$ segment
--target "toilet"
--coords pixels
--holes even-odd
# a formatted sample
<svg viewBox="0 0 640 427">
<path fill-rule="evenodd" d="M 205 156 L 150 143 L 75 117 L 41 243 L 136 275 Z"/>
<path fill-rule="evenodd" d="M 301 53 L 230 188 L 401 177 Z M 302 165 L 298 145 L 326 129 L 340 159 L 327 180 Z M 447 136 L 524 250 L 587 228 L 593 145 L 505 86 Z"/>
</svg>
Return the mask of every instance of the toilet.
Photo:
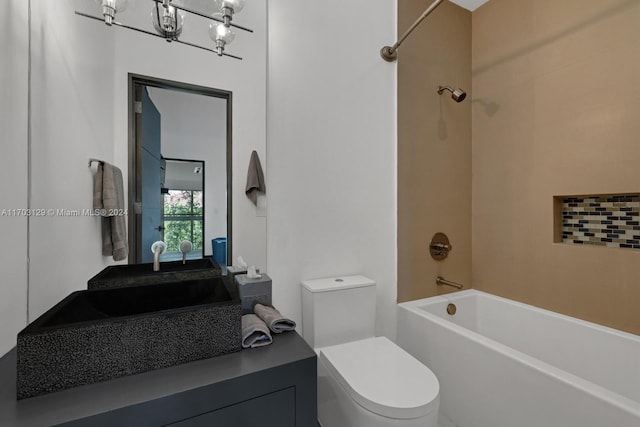
<svg viewBox="0 0 640 427">
<path fill-rule="evenodd" d="M 321 427 L 438 427 L 439 383 L 434 373 L 412 356 L 385 337 L 375 337 L 376 283 L 362 275 L 307 280 L 302 283 L 302 336 L 318 354 L 318 416 Z"/>
</svg>

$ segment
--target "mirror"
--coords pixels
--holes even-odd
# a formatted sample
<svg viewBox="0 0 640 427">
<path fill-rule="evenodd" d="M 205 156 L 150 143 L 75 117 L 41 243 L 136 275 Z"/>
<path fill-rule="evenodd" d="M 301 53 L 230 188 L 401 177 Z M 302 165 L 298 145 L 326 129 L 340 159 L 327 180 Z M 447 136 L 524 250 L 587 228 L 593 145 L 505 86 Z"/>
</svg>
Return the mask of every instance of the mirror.
<svg viewBox="0 0 640 427">
<path fill-rule="evenodd" d="M 166 158 L 204 161 L 206 180 L 221 172 L 221 183 L 233 185 L 233 205 L 204 206 L 205 235 L 203 245 L 205 255 L 211 254 L 211 239 L 227 235 L 228 264 L 240 254 L 249 262 L 263 269 L 267 266 L 266 213 L 260 213 L 244 193 L 248 163 L 253 150 L 257 150 L 266 167 L 266 109 L 267 7 L 264 1 L 248 2 L 237 22 L 255 30 L 251 38 L 238 34 L 232 50 L 244 59 L 221 58 L 210 52 L 161 40 L 138 32 L 113 27 L 76 15 L 75 11 L 99 15 L 102 9 L 92 0 L 30 1 L 30 14 L 24 2 L 16 1 L 6 17 L 8 36 L 5 44 L 10 72 L 6 81 L 16 98 L 9 97 L 8 121 L 30 135 L 28 145 L 20 138 L 6 137 L 6 160 L 13 168 L 6 169 L 8 185 L 16 187 L 5 202 L 19 208 L 27 204 L 27 193 L 33 208 L 79 211 L 92 207 L 93 183 L 96 166 L 87 167 L 88 158 L 104 160 L 122 170 L 126 194 L 125 207 L 129 209 L 130 101 L 130 74 L 170 80 L 170 94 L 183 93 L 188 87 L 172 84 L 177 81 L 208 88 L 220 88 L 233 94 L 233 128 L 228 114 L 226 130 L 233 138 L 233 181 L 224 177 L 232 172 L 214 170 L 213 161 L 193 152 L 186 138 L 181 141 L 181 152 L 163 153 Z M 16 288 L 14 295 L 26 295 L 23 299 L 6 299 L 21 315 L 0 316 L 0 321 L 7 323 L 21 316 L 33 320 L 73 291 L 86 288 L 88 279 L 115 262 L 112 257 L 102 256 L 101 219 L 89 216 L 47 216 L 35 218 L 18 218 L 20 225 L 11 226 L 13 248 L 6 261 L 15 267 L 15 284 L 27 282 L 28 289 Z M 149 27 L 151 2 L 130 1 L 126 11 L 118 16 L 118 22 L 142 28 Z M 194 16 L 185 30 L 184 39 L 200 45 L 211 43 L 205 22 Z M 232 219 L 223 228 L 234 232 L 216 234 L 212 228 L 215 215 Z M 197 0 L 184 0 L 183 4 L 198 8 L 207 5 L 212 13 L 216 3 Z M 211 185 L 205 183 L 205 204 L 216 200 L 208 194 Z M 153 92 L 158 83 L 142 82 Z M 225 108 L 231 110 L 230 97 Z M 28 154 L 31 166 L 26 168 Z"/>
<path fill-rule="evenodd" d="M 161 256 L 162 260 L 181 260 L 180 243 L 185 240 L 192 242 L 192 250 L 187 257 L 193 259 L 211 256 L 220 265 L 225 266 L 231 252 L 231 154 L 232 150 L 230 126 L 231 120 L 231 92 L 149 77 L 129 74 L 129 213 L 129 260 L 131 264 L 153 262 L 152 244 L 159 239 L 167 243 L 167 251 Z"/>
</svg>

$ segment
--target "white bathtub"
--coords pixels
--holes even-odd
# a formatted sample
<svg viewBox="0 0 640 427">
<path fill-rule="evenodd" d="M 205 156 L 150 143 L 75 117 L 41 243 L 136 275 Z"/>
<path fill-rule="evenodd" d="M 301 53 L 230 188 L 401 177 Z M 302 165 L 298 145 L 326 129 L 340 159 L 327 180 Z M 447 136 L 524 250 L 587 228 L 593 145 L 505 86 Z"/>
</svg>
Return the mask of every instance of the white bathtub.
<svg viewBox="0 0 640 427">
<path fill-rule="evenodd" d="M 439 379 L 441 390 L 441 427 L 640 427 L 640 337 L 474 290 L 467 290 L 452 294 L 398 304 L 398 344 L 429 367 Z M 456 315 L 448 315 L 446 309 L 449 303 L 456 304 Z"/>
</svg>

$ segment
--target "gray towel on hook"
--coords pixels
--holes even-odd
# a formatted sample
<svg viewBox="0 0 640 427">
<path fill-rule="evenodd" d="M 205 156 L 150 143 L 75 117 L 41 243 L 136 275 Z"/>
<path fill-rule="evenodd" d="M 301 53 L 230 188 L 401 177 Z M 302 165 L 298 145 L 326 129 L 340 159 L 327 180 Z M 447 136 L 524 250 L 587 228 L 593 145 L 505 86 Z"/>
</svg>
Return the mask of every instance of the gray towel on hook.
<svg viewBox="0 0 640 427">
<path fill-rule="evenodd" d="M 272 338 L 268 327 L 259 317 L 254 314 L 246 314 L 241 317 L 242 329 L 242 348 L 253 348 L 268 345 L 272 343 Z"/>
<path fill-rule="evenodd" d="M 262 319 L 272 332 L 279 333 L 290 331 L 294 331 L 296 327 L 296 322 L 283 316 L 278 310 L 273 307 L 264 305 L 258 303 L 254 305 L 254 311 L 259 318 Z"/>
<path fill-rule="evenodd" d="M 102 223 L 102 252 L 103 256 L 112 256 L 115 261 L 125 260 L 128 254 L 128 245 L 126 231 L 126 222 L 124 214 L 124 193 L 122 173 L 120 169 L 110 164 L 100 161 L 95 175 L 94 188 L 93 208 L 102 211 L 100 212 Z"/>
<path fill-rule="evenodd" d="M 258 192 L 266 193 L 266 189 L 262 167 L 256 151 L 254 150 L 251 155 L 248 170 L 245 192 L 248 198 L 257 206 L 257 200 Z"/>
</svg>

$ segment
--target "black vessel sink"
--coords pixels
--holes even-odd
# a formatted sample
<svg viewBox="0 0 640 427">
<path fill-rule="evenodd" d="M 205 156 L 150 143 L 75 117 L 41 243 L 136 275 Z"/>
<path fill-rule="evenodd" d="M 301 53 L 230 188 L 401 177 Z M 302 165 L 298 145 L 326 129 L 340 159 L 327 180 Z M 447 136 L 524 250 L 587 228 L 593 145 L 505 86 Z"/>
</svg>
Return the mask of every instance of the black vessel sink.
<svg viewBox="0 0 640 427">
<path fill-rule="evenodd" d="M 229 294 L 221 277 L 150 286 L 135 286 L 119 288 L 78 291 L 71 294 L 20 332 L 17 338 L 17 394 L 20 399 L 77 386 L 162 368 L 241 350 L 241 308 L 239 300 Z"/>
<path fill-rule="evenodd" d="M 121 288 L 106 290 L 95 290 L 91 292 L 81 291 L 74 292 L 59 304 L 35 322 L 30 326 L 44 328 L 52 326 L 64 325 L 101 319 L 123 317 L 174 309 L 187 308 L 199 305 L 224 302 L 230 300 L 230 296 L 224 286 L 220 286 L 221 278 L 195 280 L 166 284 L 159 286 L 141 286 Z"/>
<path fill-rule="evenodd" d="M 107 267 L 88 281 L 88 289 L 99 289 L 119 287 L 137 286 L 144 285 L 176 282 L 189 280 L 213 278 L 221 276 L 221 268 L 210 258 L 187 260 L 184 265 L 182 261 L 160 262 L 160 271 L 153 271 L 153 263 L 119 265 L 115 265 Z"/>
</svg>

